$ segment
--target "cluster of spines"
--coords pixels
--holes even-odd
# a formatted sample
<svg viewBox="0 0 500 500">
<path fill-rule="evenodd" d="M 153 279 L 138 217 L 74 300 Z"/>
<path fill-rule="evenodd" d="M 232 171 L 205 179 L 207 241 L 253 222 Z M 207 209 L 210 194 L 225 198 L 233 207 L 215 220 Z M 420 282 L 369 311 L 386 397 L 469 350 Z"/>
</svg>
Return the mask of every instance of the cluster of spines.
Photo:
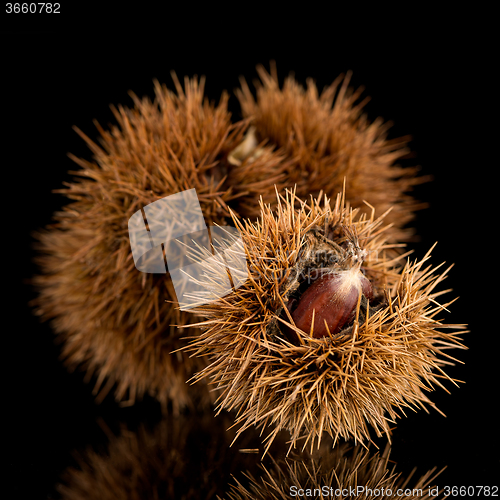
<svg viewBox="0 0 500 500">
<path fill-rule="evenodd" d="M 390 434 L 390 426 L 405 408 L 434 406 L 423 392 L 441 384 L 440 377 L 450 379 L 440 368 L 452 360 L 444 351 L 460 345 L 455 331 L 443 333 L 441 329 L 461 329 L 461 325 L 444 325 L 434 317 L 448 305 L 440 305 L 435 299 L 446 292 L 435 292 L 434 288 L 443 280 L 447 272 L 437 275 L 432 267 L 422 268 L 430 253 L 420 262 L 402 264 L 404 255 L 396 256 L 393 246 L 384 240 L 381 218 L 368 217 L 346 206 L 341 196 L 332 209 L 326 197 L 323 207 L 318 199 L 296 211 L 294 193 L 287 193 L 286 198 L 280 197 L 275 214 L 269 206 L 262 205 L 262 218 L 256 223 L 235 221 L 245 241 L 250 276 L 246 284 L 219 301 L 200 307 L 195 311 L 208 319 L 195 325 L 203 329 L 187 348 L 196 354 L 209 356 L 209 365 L 197 374 L 194 380 L 208 379 L 221 391 L 218 409 L 237 410 L 236 423 L 240 425 L 239 433 L 252 426 L 273 428 L 267 438 L 269 446 L 280 429 L 290 430 L 292 444 L 302 443 L 313 447 L 325 431 L 335 439 L 370 440 L 370 427 L 374 428 L 377 435 Z M 283 315 L 294 278 L 313 243 L 313 229 L 324 226 L 327 220 L 334 226 L 350 227 L 358 236 L 366 253 L 364 268 L 377 287 L 382 298 L 376 308 L 367 310 L 362 321 L 358 313 L 349 334 L 339 338 L 317 339 L 298 329 Z M 290 341 L 279 327 L 283 322 L 294 329 L 300 341 L 296 344 Z"/>
</svg>

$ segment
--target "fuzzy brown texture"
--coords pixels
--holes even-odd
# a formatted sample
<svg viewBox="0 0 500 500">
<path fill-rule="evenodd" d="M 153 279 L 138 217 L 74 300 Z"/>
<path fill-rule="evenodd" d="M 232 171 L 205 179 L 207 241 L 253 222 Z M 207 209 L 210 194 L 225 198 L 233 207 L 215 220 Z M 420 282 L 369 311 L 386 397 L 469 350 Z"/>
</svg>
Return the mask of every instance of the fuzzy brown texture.
<svg viewBox="0 0 500 500">
<path fill-rule="evenodd" d="M 424 207 L 407 193 L 414 185 L 429 181 L 428 177 L 417 177 L 418 168 L 402 168 L 394 163 L 409 154 L 407 146 L 409 136 L 387 141 L 387 133 L 390 126 L 379 118 L 371 124 L 362 110 L 368 99 L 358 102 L 363 89 L 354 90 L 348 87 L 351 74 L 339 77 L 320 93 L 312 79 L 308 80 L 306 89 L 291 76 L 286 78 L 283 87 L 279 87 L 276 65 L 272 64 L 270 74 L 261 65 L 257 69 L 262 82 L 257 85 L 257 94 L 255 99 L 246 82 L 242 80 L 242 87 L 237 93 L 244 116 L 251 119 L 258 138 L 282 149 L 292 161 L 286 169 L 286 187 L 291 188 L 297 185 L 297 196 L 308 199 L 309 195 L 317 196 L 320 191 L 332 195 L 342 190 L 345 178 L 346 197 L 352 206 L 360 208 L 366 212 L 365 200 L 382 213 L 392 207 L 392 211 L 387 217 L 387 223 L 394 223 L 391 236 L 396 242 L 411 238 L 412 231 L 404 226 L 414 218 L 414 211 Z"/>
<path fill-rule="evenodd" d="M 355 103 L 358 93 L 349 94 L 346 79 L 335 98 L 339 80 L 319 98 L 311 83 L 306 93 L 290 78 L 282 91 L 276 86 L 276 79 L 259 70 L 264 81 L 255 102 L 245 84 L 239 96 L 246 119 L 233 124 L 227 109 L 228 95 L 224 93 L 217 107 L 203 98 L 204 80 L 186 79 L 184 89 L 174 74 L 175 93 L 155 82 L 155 100 L 141 99 L 132 94 L 134 108 L 113 108 L 117 124 L 108 131 L 96 124 L 101 136 L 99 145 L 77 130 L 93 152 L 93 161 L 72 157 L 81 168 L 65 189 L 58 190 L 73 201 L 54 216 L 54 223 L 38 233 L 40 274 L 33 280 L 40 293 L 34 304 L 37 314 L 51 322 L 62 345 L 63 358 L 70 369 L 83 368 L 89 381 L 94 378 L 96 399 L 100 400 L 110 392 L 123 404 L 130 404 L 147 393 L 177 412 L 186 407 L 205 407 L 215 400 L 202 383 L 190 389 L 184 381 L 207 365 L 203 358 L 188 358 L 182 350 L 184 337 L 196 335 L 197 331 L 185 326 L 193 317 L 176 309 L 176 299 L 169 275 L 144 274 L 135 269 L 129 244 L 127 223 L 130 216 L 144 206 L 168 195 L 195 187 L 207 225 L 231 223 L 230 209 L 240 216 L 255 219 L 260 215 L 259 199 L 272 204 L 276 202 L 275 191 L 297 182 L 297 192 L 305 197 L 323 187 L 330 195 L 346 182 L 346 193 L 352 206 L 364 207 L 363 199 L 376 205 L 379 211 L 394 203 L 392 237 L 407 237 L 409 233 L 403 227 L 417 206 L 404 192 L 416 182 L 413 169 L 404 171 L 391 164 L 405 154 L 404 141 L 385 141 L 385 128 L 379 121 L 369 125 Z"/>
<path fill-rule="evenodd" d="M 231 487 L 231 491 L 224 498 L 228 500 L 289 500 L 291 493 L 303 489 L 303 497 L 307 496 L 316 499 L 345 498 L 356 498 L 361 500 L 375 497 L 383 499 L 417 499 L 444 498 L 443 494 L 429 496 L 430 489 L 434 490 L 433 481 L 442 471 L 436 472 L 435 468 L 429 471 L 417 480 L 412 479 L 416 468 L 406 478 L 396 471 L 396 465 L 389 466 L 390 447 L 388 445 L 382 455 L 374 454 L 358 446 L 351 450 L 346 444 L 329 453 L 320 452 L 311 457 L 300 457 L 277 461 L 270 470 L 261 465 L 261 475 L 257 479 L 249 473 L 250 486 L 246 487 L 238 481 Z M 351 494 L 359 488 L 364 488 L 357 494 Z M 341 490 L 336 494 L 331 494 L 331 490 Z"/>
<path fill-rule="evenodd" d="M 207 224 L 225 223 L 229 205 L 250 217 L 258 211 L 257 194 L 271 193 L 279 179 L 283 161 L 279 154 L 265 148 L 249 169 L 245 162 L 238 166 L 228 164 L 227 156 L 243 139 L 248 123 L 232 124 L 227 109 L 228 96 L 224 93 L 217 107 L 203 98 L 203 81 L 185 79 L 185 91 L 174 76 L 177 94 L 155 83 L 156 100 L 133 98 L 136 107 L 113 109 L 118 125 L 106 132 L 97 124 L 101 136 L 99 146 L 78 130 L 93 152 L 94 161 L 72 158 L 82 169 L 73 173 L 79 177 L 59 191 L 74 201 L 55 214 L 55 223 L 37 235 L 41 273 L 34 281 L 40 293 L 34 304 L 37 314 L 51 321 L 63 346 L 63 356 L 69 368 L 83 367 L 89 379 L 94 375 L 96 379 L 95 393 L 100 401 L 114 386 L 115 398 L 126 405 L 147 394 L 156 397 L 166 408 L 170 402 L 175 412 L 185 407 L 208 406 L 214 397 L 203 387 L 189 389 L 185 381 L 205 364 L 203 359 L 192 359 L 180 352 L 169 354 L 184 344 L 181 339 L 191 332 L 176 326 L 187 324 L 190 315 L 175 308 L 176 297 L 169 276 L 140 273 L 134 266 L 128 235 L 128 220 L 132 214 L 146 205 L 173 193 L 195 188 Z"/>
<path fill-rule="evenodd" d="M 387 243 L 383 217 L 367 216 L 347 206 L 340 194 L 333 205 L 326 197 L 311 200 L 309 205 L 288 191 L 278 201 L 276 211 L 262 203 L 260 219 L 256 222 L 234 218 L 244 242 L 249 278 L 244 284 L 222 299 L 196 308 L 207 319 L 197 324 L 202 330 L 187 349 L 199 356 L 208 356 L 210 364 L 195 376 L 194 381 L 207 380 L 222 392 L 218 402 L 219 410 L 237 410 L 236 422 L 240 433 L 252 426 L 271 429 L 266 439 L 269 445 L 280 430 L 285 429 L 291 433 L 291 445 L 315 446 L 326 432 L 334 438 L 354 439 L 360 442 L 370 440 L 370 427 L 378 436 L 390 434 L 390 427 L 406 408 L 435 407 L 425 393 L 449 379 L 442 368 L 455 360 L 445 352 L 450 348 L 461 347 L 458 335 L 463 326 L 442 324 L 438 317 L 449 304 L 439 304 L 436 299 L 447 291 L 437 289 L 448 271 L 439 274 L 428 263 L 430 253 L 420 262 L 406 262 L 394 243 Z M 368 300 L 360 294 L 355 316 L 338 334 L 314 339 L 314 330 L 305 333 L 295 326 L 286 304 L 293 299 L 300 300 L 304 285 L 316 269 L 334 271 L 340 266 L 360 266 L 373 288 L 373 298 Z M 286 333 L 292 329 L 295 339 Z"/>
</svg>

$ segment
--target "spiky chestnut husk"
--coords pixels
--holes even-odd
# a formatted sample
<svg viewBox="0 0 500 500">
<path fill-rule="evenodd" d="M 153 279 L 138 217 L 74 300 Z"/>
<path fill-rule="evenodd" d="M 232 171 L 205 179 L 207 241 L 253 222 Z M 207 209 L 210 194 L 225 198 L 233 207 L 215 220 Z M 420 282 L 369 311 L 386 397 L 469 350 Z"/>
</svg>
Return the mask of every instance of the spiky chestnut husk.
<svg viewBox="0 0 500 500">
<path fill-rule="evenodd" d="M 279 153 L 262 144 L 250 167 L 248 161 L 230 162 L 227 158 L 243 140 L 249 122 L 232 123 L 227 108 L 228 95 L 224 94 L 216 107 L 203 98 L 204 80 L 185 80 L 185 91 L 174 75 L 177 94 L 155 82 L 155 102 L 132 95 L 135 108 L 112 108 L 118 124 L 107 131 L 96 125 L 102 136 L 99 146 L 78 130 L 93 152 L 94 162 L 72 157 L 80 167 L 75 180 L 59 191 L 73 201 L 55 216 L 55 223 L 37 235 L 41 274 L 33 279 L 40 293 L 34 304 L 38 314 L 52 323 L 62 345 L 62 355 L 69 368 L 83 367 L 90 381 L 93 374 L 96 378 L 95 392 L 99 401 L 114 387 L 115 398 L 126 405 L 148 393 L 159 400 L 165 408 L 171 403 L 174 410 L 211 404 L 213 397 L 203 386 L 189 390 L 185 382 L 197 370 L 204 366 L 204 359 L 191 359 L 183 353 L 169 354 L 183 345 L 182 337 L 194 333 L 183 327 L 191 317 L 175 308 L 176 297 L 169 276 L 139 273 L 132 260 L 127 223 L 131 215 L 144 206 L 173 193 L 195 188 L 207 224 L 224 224 L 229 215 L 228 206 L 250 218 L 259 212 L 258 194 L 267 199 L 274 198 L 274 184 L 279 183 L 285 163 Z"/>
<path fill-rule="evenodd" d="M 321 191 L 330 195 L 341 191 L 346 178 L 345 192 L 351 206 L 359 208 L 369 214 L 365 200 L 382 213 L 392 208 L 385 221 L 394 225 L 387 235 L 394 241 L 402 241 L 412 237 L 412 231 L 404 226 L 414 218 L 414 211 L 424 207 L 408 194 L 414 185 L 427 181 L 429 177 L 417 176 L 417 168 L 402 168 L 394 163 L 408 155 L 407 137 L 390 140 L 386 138 L 390 125 L 378 119 L 371 124 L 361 110 L 368 99 L 358 102 L 362 89 L 354 91 L 348 87 L 351 73 L 340 76 L 320 94 L 312 79 L 308 80 L 306 90 L 291 76 L 285 79 L 284 86 L 280 88 L 274 62 L 269 73 L 261 65 L 257 68 L 262 82 L 257 85 L 257 94 L 255 99 L 245 81 L 237 92 L 244 117 L 251 118 L 258 140 L 266 140 L 271 145 L 281 148 L 292 161 L 286 169 L 287 188 L 297 187 L 297 196 L 306 199 L 311 195 L 317 196 Z"/>
<path fill-rule="evenodd" d="M 359 446 L 352 448 L 344 444 L 327 453 L 325 449 L 311 457 L 295 456 L 285 460 L 275 461 L 270 469 L 261 466 L 261 476 L 256 478 L 251 474 L 244 474 L 251 482 L 247 488 L 237 480 L 235 485 L 231 485 L 231 490 L 224 498 L 228 500 L 288 500 L 293 492 L 303 491 L 303 496 L 318 498 L 350 498 L 365 499 L 377 497 L 383 499 L 414 499 L 445 498 L 441 495 L 430 497 L 429 492 L 435 489 L 433 482 L 442 471 L 436 472 L 436 468 L 430 470 L 419 478 L 410 482 L 415 470 L 406 478 L 397 472 L 397 465 L 389 466 L 390 447 L 387 445 L 382 455 L 373 454 Z M 335 490 L 340 490 L 340 494 L 334 495 Z"/>
<path fill-rule="evenodd" d="M 262 214 L 258 222 L 234 220 L 241 233 L 245 247 L 249 277 L 244 284 L 222 299 L 195 309 L 207 319 L 196 324 L 203 329 L 187 349 L 197 355 L 209 357 L 210 364 L 195 376 L 194 381 L 210 379 L 213 386 L 222 390 L 218 409 L 237 410 L 236 422 L 240 433 L 254 425 L 259 428 L 272 427 L 266 439 L 269 445 L 282 428 L 291 433 L 291 446 L 300 443 L 313 447 L 325 431 L 335 439 L 370 440 L 370 426 L 377 435 L 390 435 L 390 426 L 405 408 L 435 407 L 424 392 L 441 385 L 441 378 L 451 380 L 441 369 L 453 360 L 445 351 L 454 347 L 462 347 L 455 331 L 463 325 L 444 325 L 435 317 L 447 306 L 438 304 L 436 300 L 444 291 L 434 291 L 448 272 L 437 275 L 436 268 L 425 267 L 431 252 L 420 262 L 403 264 L 404 258 L 394 244 L 387 244 L 382 217 L 375 219 L 374 212 L 368 217 L 346 206 L 340 194 L 332 207 L 328 199 L 312 199 L 309 206 L 302 200 L 300 209 L 293 208 L 300 200 L 288 191 L 285 197 L 280 197 L 275 214 L 270 206 L 261 205 Z M 313 331 L 304 332 L 295 326 L 287 306 L 293 300 L 300 301 L 309 277 L 319 269 L 335 270 L 350 264 L 359 268 L 374 289 L 370 300 L 360 293 L 353 321 L 336 334 L 316 339 Z M 293 330 L 295 338 L 287 333 Z"/>
</svg>

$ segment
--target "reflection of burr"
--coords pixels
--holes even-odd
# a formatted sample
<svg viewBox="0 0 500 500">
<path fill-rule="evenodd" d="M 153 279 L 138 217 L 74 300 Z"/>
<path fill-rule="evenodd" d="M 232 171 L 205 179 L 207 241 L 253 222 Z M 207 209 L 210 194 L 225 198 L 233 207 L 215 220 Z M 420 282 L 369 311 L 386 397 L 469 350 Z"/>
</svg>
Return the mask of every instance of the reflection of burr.
<svg viewBox="0 0 500 500">
<path fill-rule="evenodd" d="M 196 375 L 196 380 L 209 379 L 221 390 L 219 409 L 238 410 L 239 433 L 252 426 L 272 428 L 268 437 L 269 444 L 280 430 L 287 429 L 291 434 L 292 445 L 311 446 L 320 441 L 324 432 L 335 438 L 370 440 L 370 426 L 379 435 L 390 434 L 390 427 L 406 408 L 435 407 L 425 392 L 442 385 L 442 379 L 452 380 L 442 370 L 452 359 L 445 351 L 460 346 L 456 331 L 462 326 L 442 324 L 437 318 L 448 304 L 440 305 L 436 300 L 443 292 L 437 288 L 447 273 L 439 274 L 427 264 L 429 254 L 423 261 L 405 264 L 404 258 L 386 238 L 383 218 L 367 217 L 345 206 L 344 199 L 339 195 L 333 205 L 327 198 L 314 200 L 307 204 L 288 191 L 279 201 L 276 211 L 262 204 L 259 223 L 234 219 L 245 244 L 250 277 L 245 284 L 224 298 L 195 310 L 207 320 L 199 323 L 203 330 L 187 349 L 199 355 L 209 355 L 211 364 Z M 335 284 L 317 287 L 318 281 L 331 276 Z"/>
<path fill-rule="evenodd" d="M 151 430 L 142 424 L 137 431 L 125 429 L 118 436 L 111 436 L 106 451 L 91 449 L 78 455 L 78 466 L 68 468 L 63 474 L 58 490 L 64 500 L 114 499 L 161 500 L 174 499 L 211 500 L 227 491 L 231 476 L 249 468 L 254 471 L 258 455 L 240 452 L 240 447 L 229 447 L 234 433 L 225 431 L 229 424 L 229 419 L 215 418 L 211 415 L 199 416 L 192 415 L 181 418 L 165 418 Z M 257 435 L 249 435 L 242 445 L 250 449 L 261 443 Z"/>
<path fill-rule="evenodd" d="M 203 417 L 193 415 L 182 418 L 165 418 L 152 429 L 141 424 L 138 430 L 123 429 L 116 437 L 102 424 L 110 439 L 106 449 L 91 449 L 77 455 L 77 466 L 69 467 L 62 475 L 57 488 L 63 500 L 157 499 L 162 500 L 173 499 L 200 500 L 217 498 L 227 500 L 290 498 L 290 493 L 302 490 L 322 488 L 323 498 L 335 498 L 330 493 L 338 489 L 347 491 L 347 498 L 354 491 L 361 493 L 355 498 L 369 498 L 368 489 L 384 491 L 376 497 L 389 498 L 388 490 L 392 490 L 394 498 L 417 498 L 416 490 L 422 490 L 419 498 L 429 498 L 429 490 L 435 491 L 432 482 L 437 475 L 434 468 L 416 480 L 413 472 L 404 478 L 395 466 L 389 467 L 389 445 L 382 454 L 344 444 L 332 448 L 330 443 L 323 442 L 320 448 L 311 455 L 305 451 L 292 453 L 286 459 L 274 460 L 273 456 L 282 456 L 287 446 L 283 435 L 274 442 L 269 455 L 261 462 L 262 444 L 257 432 L 248 432 L 237 445 L 229 446 L 236 433 L 225 430 L 231 421 L 228 416 L 214 418 L 206 413 Z M 404 491 L 400 496 L 397 492 L 400 488 Z M 319 494 L 311 498 L 322 498 Z"/>
<path fill-rule="evenodd" d="M 429 471 L 417 480 L 412 479 L 416 469 L 406 478 L 396 471 L 396 465 L 390 467 L 388 463 L 390 450 L 388 445 L 383 454 L 373 454 L 359 446 L 353 449 L 344 444 L 328 452 L 323 449 L 312 457 L 299 456 L 275 462 L 271 468 L 261 466 L 260 477 L 255 477 L 251 474 L 247 474 L 251 484 L 245 487 L 238 479 L 224 498 L 226 500 L 268 500 L 289 499 L 290 497 L 323 499 L 336 498 L 349 498 L 366 499 L 370 498 L 393 499 L 425 499 L 442 497 L 433 483 L 438 474 L 435 468 Z"/>
</svg>

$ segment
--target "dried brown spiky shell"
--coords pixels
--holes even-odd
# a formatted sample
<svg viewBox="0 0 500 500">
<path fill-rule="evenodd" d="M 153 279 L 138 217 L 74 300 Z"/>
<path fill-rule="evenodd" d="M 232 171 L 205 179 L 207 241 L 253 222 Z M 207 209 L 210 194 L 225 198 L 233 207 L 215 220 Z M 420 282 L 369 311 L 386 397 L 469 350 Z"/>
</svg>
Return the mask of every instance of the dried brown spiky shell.
<svg viewBox="0 0 500 500">
<path fill-rule="evenodd" d="M 352 207 L 359 208 L 369 214 L 363 202 L 368 201 L 380 214 L 392 207 L 385 222 L 395 224 L 388 234 L 393 241 L 401 241 L 411 236 L 411 231 L 403 226 L 413 219 L 414 211 L 423 207 L 407 193 L 413 186 L 429 179 L 416 176 L 417 168 L 401 168 L 394 163 L 408 154 L 407 137 L 391 140 L 385 139 L 389 125 L 378 119 L 370 124 L 361 111 L 367 100 L 357 104 L 362 88 L 354 92 L 349 87 L 350 73 L 346 77 L 340 76 L 320 94 L 313 80 L 308 80 L 306 90 L 290 76 L 280 90 L 275 66 L 271 65 L 271 74 L 259 65 L 258 70 L 262 83 L 257 86 L 256 100 L 245 81 L 237 92 L 244 117 L 250 117 L 258 138 L 282 149 L 292 161 L 286 169 L 286 187 L 292 188 L 297 185 L 296 195 L 306 200 L 310 195 L 317 196 L 321 191 L 330 195 L 341 191 L 345 180 L 346 197 Z"/>
<path fill-rule="evenodd" d="M 390 447 L 387 445 L 382 455 L 374 454 L 358 445 L 353 449 L 345 444 L 337 447 L 332 451 L 322 450 L 310 457 L 298 456 L 276 461 L 270 469 L 261 466 L 261 476 L 257 479 L 251 474 L 245 474 L 250 480 L 250 484 L 247 488 L 237 480 L 226 497 L 229 500 L 288 500 L 290 496 L 320 498 L 356 498 L 361 500 L 376 497 L 382 499 L 430 499 L 429 491 L 434 489 L 432 483 L 442 471 L 436 472 L 436 468 L 430 470 L 418 479 L 412 481 L 413 485 L 408 484 L 413 474 L 406 478 L 396 471 L 396 465 L 389 466 Z M 298 490 L 303 490 L 301 496 Z"/>
<path fill-rule="evenodd" d="M 244 285 L 219 301 L 199 307 L 197 311 L 208 319 L 198 325 L 204 329 L 188 349 L 199 355 L 209 355 L 211 364 L 196 376 L 196 380 L 208 379 L 222 391 L 219 409 L 236 409 L 239 432 L 253 425 L 274 428 L 267 437 L 269 445 L 282 428 L 291 432 L 291 442 L 314 446 L 325 431 L 334 438 L 354 438 L 359 441 L 370 440 L 369 427 L 373 428 L 377 435 L 390 432 L 390 426 L 405 407 L 424 407 L 433 404 L 424 393 L 446 377 L 440 367 L 450 363 L 442 358 L 444 349 L 459 346 L 455 333 L 443 333 L 438 328 L 454 328 L 440 323 L 434 316 L 444 308 L 434 300 L 444 292 L 433 292 L 447 272 L 436 276 L 432 268 L 422 268 L 428 257 L 419 263 L 402 265 L 401 258 L 393 255 L 381 227 L 382 220 L 362 215 L 345 206 L 339 195 L 333 208 L 325 196 L 324 205 L 316 200 L 298 210 L 294 208 L 298 200 L 291 193 L 279 201 L 275 214 L 269 206 L 262 205 L 262 215 L 257 223 L 235 221 L 243 237 L 250 276 Z M 321 247 L 332 229 L 337 245 L 355 235 L 366 256 L 362 268 L 374 287 L 377 307 L 360 306 L 354 324 L 334 338 L 315 339 L 308 333 L 297 331 L 299 345 L 289 341 L 279 327 L 290 296 L 300 283 L 297 278 L 310 262 L 315 248 Z"/>
<path fill-rule="evenodd" d="M 115 386 L 116 400 L 132 402 L 146 394 L 157 397 L 164 406 L 171 402 L 175 411 L 187 406 L 207 405 L 214 399 L 202 385 L 190 391 L 185 381 L 205 364 L 203 359 L 190 359 L 183 353 L 169 354 L 183 344 L 180 338 L 191 333 L 176 326 L 187 324 L 189 316 L 174 308 L 175 295 L 168 275 L 143 274 L 135 269 L 130 248 L 127 223 L 131 215 L 147 204 L 174 193 L 195 187 L 207 224 L 223 223 L 229 215 L 228 206 L 249 217 L 256 216 L 259 210 L 256 193 L 274 197 L 274 185 L 279 182 L 283 162 L 279 153 L 265 146 L 249 170 L 248 160 L 234 166 L 227 162 L 228 154 L 242 141 L 248 122 L 232 125 L 227 108 L 228 96 L 224 93 L 217 107 L 203 99 L 203 81 L 185 79 L 185 91 L 174 76 L 177 94 L 155 83 L 156 100 L 133 98 L 136 107 L 113 109 L 118 125 L 107 132 L 97 125 L 101 134 L 100 147 L 79 131 L 94 153 L 94 161 L 73 158 L 81 168 L 76 174 L 79 178 L 60 191 L 74 201 L 54 216 L 56 222 L 38 235 L 41 273 L 34 281 L 41 293 L 35 302 L 38 315 L 51 320 L 63 344 L 63 356 L 70 369 L 82 365 L 89 377 L 97 375 L 96 391 L 101 399 Z"/>
</svg>

